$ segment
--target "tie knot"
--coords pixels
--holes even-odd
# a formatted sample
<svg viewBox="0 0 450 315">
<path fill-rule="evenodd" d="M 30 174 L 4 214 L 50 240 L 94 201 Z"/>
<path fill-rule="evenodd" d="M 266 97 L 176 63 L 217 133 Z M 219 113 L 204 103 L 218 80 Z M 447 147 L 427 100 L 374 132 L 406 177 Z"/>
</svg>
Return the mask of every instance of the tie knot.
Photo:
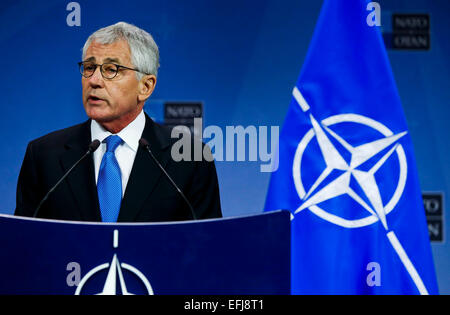
<svg viewBox="0 0 450 315">
<path fill-rule="evenodd" d="M 114 153 L 116 149 L 123 141 L 119 136 L 115 135 L 112 135 L 106 138 L 107 152 L 112 152 Z"/>
</svg>

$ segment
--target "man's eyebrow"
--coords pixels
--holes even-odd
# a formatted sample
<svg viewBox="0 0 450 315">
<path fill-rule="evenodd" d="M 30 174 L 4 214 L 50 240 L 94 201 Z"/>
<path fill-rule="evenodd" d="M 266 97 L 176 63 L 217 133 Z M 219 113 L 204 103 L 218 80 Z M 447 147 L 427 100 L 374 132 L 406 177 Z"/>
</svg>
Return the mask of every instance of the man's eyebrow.
<svg viewBox="0 0 450 315">
<path fill-rule="evenodd" d="M 117 58 L 113 58 L 107 57 L 109 58 L 106 58 L 102 61 L 105 63 L 111 62 L 114 63 L 120 63 L 119 59 Z"/>
<path fill-rule="evenodd" d="M 120 63 L 120 60 L 118 58 L 114 58 L 108 57 L 103 60 L 104 63 Z M 93 56 L 90 57 L 84 60 L 84 62 L 95 62 L 96 58 Z"/>
</svg>

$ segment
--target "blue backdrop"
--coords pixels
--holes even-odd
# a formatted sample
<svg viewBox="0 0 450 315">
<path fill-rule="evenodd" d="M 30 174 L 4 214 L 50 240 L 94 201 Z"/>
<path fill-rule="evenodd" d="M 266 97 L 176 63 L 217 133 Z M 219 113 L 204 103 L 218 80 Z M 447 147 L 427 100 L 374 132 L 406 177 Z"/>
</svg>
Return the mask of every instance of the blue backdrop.
<svg viewBox="0 0 450 315">
<path fill-rule="evenodd" d="M 2 72 L 0 78 L 1 108 L 2 162 L 0 166 L 0 213 L 12 214 L 15 204 L 15 186 L 27 143 L 31 140 L 52 131 L 81 122 L 86 119 L 81 100 L 81 80 L 76 64 L 81 58 L 81 48 L 89 35 L 99 28 L 122 20 L 149 30 L 160 48 L 161 64 L 156 90 L 146 108 L 150 113 L 161 100 L 188 100 L 204 102 L 204 125 L 281 126 L 316 23 L 322 1 L 277 1 L 273 0 L 243 1 L 172 0 L 164 1 L 78 1 L 81 9 L 81 26 L 68 26 L 66 21 L 68 0 L 27 1 L 23 0 L 1 0 L 0 5 L 0 68 Z M 379 1 L 382 11 L 382 28 L 389 28 L 391 13 L 429 13 L 431 17 L 431 50 L 423 52 L 405 51 L 389 51 L 389 56 L 413 141 L 422 191 L 442 191 L 448 197 L 450 193 L 450 145 L 449 139 L 450 59 L 450 27 L 448 17 L 450 4 L 447 0 L 425 1 L 390 0 Z M 224 216 L 231 216 L 261 212 L 264 205 L 270 173 L 260 173 L 260 162 L 218 162 L 217 166 Z M 441 293 L 450 293 L 450 247 L 446 239 L 443 244 L 433 244 L 433 252 Z M 446 215 L 446 228 L 450 219 Z"/>
</svg>

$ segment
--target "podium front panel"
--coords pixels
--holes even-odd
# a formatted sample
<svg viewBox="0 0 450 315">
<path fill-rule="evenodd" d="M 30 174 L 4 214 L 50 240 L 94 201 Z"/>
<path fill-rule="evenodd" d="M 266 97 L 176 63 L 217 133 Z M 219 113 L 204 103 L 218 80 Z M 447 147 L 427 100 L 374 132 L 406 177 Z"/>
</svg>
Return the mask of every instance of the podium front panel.
<svg viewBox="0 0 450 315">
<path fill-rule="evenodd" d="M 0 214 L 0 294 L 184 294 L 189 295 L 204 294 L 257 295 L 290 293 L 290 214 L 284 210 L 244 217 L 169 223 L 115 224 L 70 222 L 22 218 Z"/>
</svg>

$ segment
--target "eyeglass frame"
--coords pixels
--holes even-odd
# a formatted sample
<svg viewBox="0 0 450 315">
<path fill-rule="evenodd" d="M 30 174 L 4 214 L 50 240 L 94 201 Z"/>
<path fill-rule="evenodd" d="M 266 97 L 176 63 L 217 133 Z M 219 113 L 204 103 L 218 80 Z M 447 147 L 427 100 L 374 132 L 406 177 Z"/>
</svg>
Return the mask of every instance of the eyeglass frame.
<svg viewBox="0 0 450 315">
<path fill-rule="evenodd" d="M 116 77 L 119 72 L 120 68 L 123 68 L 129 70 L 136 71 L 142 73 L 146 75 L 150 75 L 150 74 L 143 72 L 137 69 L 131 68 L 125 66 L 110 62 L 105 63 L 101 64 L 97 64 L 92 62 L 86 61 L 80 61 L 82 62 L 78 62 L 80 74 L 84 77 L 87 78 L 89 78 L 93 76 L 97 68 L 100 67 L 100 72 L 103 78 L 106 79 L 113 79 Z M 113 77 L 109 78 L 104 76 L 102 69 L 105 64 L 108 64 L 113 65 L 117 67 L 117 71 Z M 81 68 L 86 62 L 88 63 L 92 63 L 92 65 L 95 65 L 95 68 L 90 76 L 86 76 L 82 73 Z"/>
</svg>

